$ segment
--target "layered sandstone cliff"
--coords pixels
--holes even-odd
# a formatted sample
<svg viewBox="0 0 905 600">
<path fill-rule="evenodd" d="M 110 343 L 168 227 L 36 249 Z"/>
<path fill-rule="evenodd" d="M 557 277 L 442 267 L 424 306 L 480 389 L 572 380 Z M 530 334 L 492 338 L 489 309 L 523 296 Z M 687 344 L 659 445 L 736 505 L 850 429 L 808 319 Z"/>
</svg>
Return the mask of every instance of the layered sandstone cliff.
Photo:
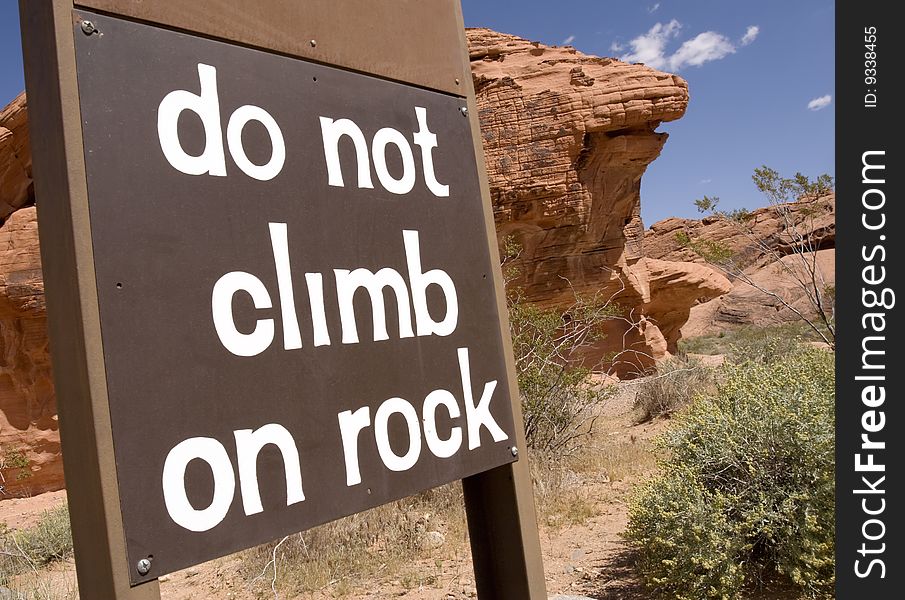
<svg viewBox="0 0 905 600">
<path fill-rule="evenodd" d="M 596 347 L 598 357 L 626 350 L 616 370 L 627 376 L 674 348 L 692 305 L 728 292 L 731 286 L 724 276 L 703 264 L 645 258 L 642 248 L 644 229 L 640 216 L 640 178 L 666 142 L 667 134 L 656 131 L 661 122 L 679 119 L 685 112 L 689 98 L 686 82 L 678 76 L 612 59 L 585 55 L 570 47 L 551 47 L 485 29 L 468 30 L 468 41 L 498 235 L 514 235 L 521 248 L 515 285 L 521 287 L 530 301 L 567 308 L 578 295 L 614 298 L 624 309 L 628 321 L 612 321 L 604 341 Z"/>
<path fill-rule="evenodd" d="M 816 199 L 808 199 L 777 207 L 765 207 L 752 211 L 742 226 L 728 220 L 712 217 L 698 220 L 671 218 L 653 224 L 644 236 L 644 254 L 655 259 L 703 263 L 704 259 L 681 240 L 688 239 L 701 243 L 716 244 L 730 251 L 755 286 L 734 277 L 731 291 L 711 302 L 700 303 L 691 309 L 689 319 L 681 328 L 683 337 L 692 337 L 740 325 L 770 326 L 799 319 L 783 302 L 808 315 L 813 314 L 813 308 L 790 272 L 794 270 L 807 277 L 812 269 L 817 275 L 817 285 L 831 295 L 835 284 L 835 193 Z M 804 240 L 809 244 L 805 252 L 793 252 L 793 248 Z"/>
<path fill-rule="evenodd" d="M 34 206 L 14 212 L 0 229 L 0 472 L 3 489 L 0 497 L 32 494 L 60 488 L 63 476 L 55 402 L 46 329 L 46 318 L 35 212 Z"/>
<path fill-rule="evenodd" d="M 0 111 L 0 224 L 13 212 L 29 202 L 34 197 L 31 188 L 31 158 L 27 122 L 25 94 L 22 93 L 7 106 Z"/>
<path fill-rule="evenodd" d="M 674 348 L 692 305 L 730 291 L 729 281 L 706 265 L 671 259 L 650 259 L 642 254 L 643 227 L 640 217 L 640 180 L 648 164 L 657 157 L 668 135 L 655 131 L 661 122 L 681 118 L 688 103 L 687 85 L 681 78 L 640 65 L 584 55 L 571 48 L 553 48 L 481 28 L 467 32 L 496 222 L 500 237 L 515 235 L 521 245 L 519 284 L 531 301 L 550 306 L 569 306 L 577 294 L 614 298 L 624 309 L 625 320 L 613 321 L 607 337 L 595 350 L 597 356 L 629 350 L 618 370 L 624 375 L 633 373 Z M 46 324 L 26 120 L 26 102 L 23 94 L 0 114 L 0 298 L 0 460 L 6 495 L 25 495 L 62 487 L 63 480 L 46 334 Z"/>
<path fill-rule="evenodd" d="M 47 337 L 44 298 L 35 209 L 26 207 L 34 202 L 31 181 L 31 161 L 25 95 L 21 95 L 0 112 L 0 257 L 0 487 L 0 497 L 24 495 L 61 488 L 63 475 Z"/>
</svg>

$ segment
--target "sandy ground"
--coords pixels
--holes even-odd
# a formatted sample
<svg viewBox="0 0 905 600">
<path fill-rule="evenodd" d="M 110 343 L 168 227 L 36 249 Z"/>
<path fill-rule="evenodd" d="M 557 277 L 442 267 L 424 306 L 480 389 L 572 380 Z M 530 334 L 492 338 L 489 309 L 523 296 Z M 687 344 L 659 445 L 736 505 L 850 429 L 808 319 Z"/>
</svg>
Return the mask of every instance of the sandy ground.
<svg viewBox="0 0 905 600">
<path fill-rule="evenodd" d="M 627 497 L 635 484 L 650 474 L 651 465 L 635 471 L 630 465 L 610 475 L 602 472 L 575 474 L 572 484 L 581 489 L 588 502 L 588 516 L 573 524 L 554 517 L 539 525 L 548 593 L 552 596 L 559 594 L 583 595 L 598 599 L 638 599 L 646 597 L 633 574 L 631 554 L 619 536 L 627 524 Z M 353 600 L 372 600 L 390 598 L 429 600 L 456 600 L 476 597 L 467 545 L 449 557 L 450 549 L 439 549 L 437 557 L 430 557 L 415 563 L 405 581 L 394 575 L 372 581 L 361 581 L 346 598 Z M 268 585 L 259 583 L 252 588 L 246 580 L 237 575 L 240 559 L 234 556 L 206 563 L 161 578 L 161 597 L 170 600 L 255 599 L 275 597 Z M 664 428 L 664 422 L 638 426 L 632 423 L 631 410 L 634 387 L 630 385 L 621 388 L 618 395 L 605 404 L 597 432 L 587 452 L 606 452 L 608 448 L 638 446 L 641 452 L 649 452 L 647 441 Z M 33 524 L 43 511 L 65 502 L 65 492 L 54 492 L 27 499 L 11 499 L 0 502 L 0 520 L 13 529 Z M 72 586 L 74 564 L 70 561 L 52 569 L 46 576 L 64 588 Z M 339 597 L 338 590 L 329 587 L 305 597 L 317 600 Z M 418 574 L 413 582 L 411 573 Z M 70 598 L 63 593 L 59 598 Z"/>
<path fill-rule="evenodd" d="M 43 512 L 65 503 L 67 494 L 64 490 L 60 490 L 26 498 L 12 498 L 0 500 L 0 523 L 5 523 L 10 529 L 20 529 L 34 525 Z"/>
</svg>

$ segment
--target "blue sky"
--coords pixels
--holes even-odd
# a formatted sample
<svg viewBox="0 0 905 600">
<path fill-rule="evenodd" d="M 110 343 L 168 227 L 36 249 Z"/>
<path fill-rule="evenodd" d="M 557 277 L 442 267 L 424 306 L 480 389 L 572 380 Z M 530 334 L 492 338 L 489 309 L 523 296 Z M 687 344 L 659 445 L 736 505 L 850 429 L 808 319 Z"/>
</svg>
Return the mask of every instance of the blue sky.
<svg viewBox="0 0 905 600">
<path fill-rule="evenodd" d="M 834 175 L 835 104 L 834 53 L 834 2 L 816 0 L 733 2 L 726 0 L 662 0 L 658 2 L 616 2 L 604 0 L 543 1 L 539 0 L 462 0 L 466 26 L 488 27 L 547 44 L 569 43 L 587 54 L 622 57 L 640 53 L 648 65 L 678 73 L 688 81 L 691 101 L 683 119 L 659 127 L 671 135 L 660 157 L 651 165 L 641 181 L 642 215 L 646 225 L 669 216 L 698 216 L 691 201 L 705 195 L 721 197 L 721 207 L 756 207 L 766 203 L 751 182 L 752 170 L 764 163 L 789 176 L 797 171 L 813 176 L 823 173 Z M 809 102 L 821 99 L 809 109 Z"/>
<path fill-rule="evenodd" d="M 825 172 L 834 175 L 835 104 L 834 55 L 834 3 L 823 0 L 732 2 L 728 0 L 663 0 L 659 2 L 616 2 L 605 0 L 462 0 L 466 26 L 488 27 L 552 45 L 567 43 L 588 54 L 623 57 L 678 73 L 688 81 L 691 98 L 688 112 L 681 120 L 660 126 L 671 135 L 661 156 L 650 166 L 642 181 L 642 215 L 647 225 L 669 216 L 697 216 L 692 201 L 706 194 L 720 197 L 722 208 L 761 206 L 764 201 L 751 182 L 752 170 L 764 163 L 789 176 L 798 170 L 812 177 Z M 16 0 L 0 0 L 0 19 L 14 29 L 0 39 L 0 107 L 24 88 Z"/>
</svg>

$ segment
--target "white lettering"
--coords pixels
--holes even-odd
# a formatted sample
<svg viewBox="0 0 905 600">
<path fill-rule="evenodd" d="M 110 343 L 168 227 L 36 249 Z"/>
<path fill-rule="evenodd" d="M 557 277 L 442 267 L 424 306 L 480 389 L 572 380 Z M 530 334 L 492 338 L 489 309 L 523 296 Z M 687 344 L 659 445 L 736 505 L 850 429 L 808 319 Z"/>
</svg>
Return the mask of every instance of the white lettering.
<svg viewBox="0 0 905 600">
<path fill-rule="evenodd" d="M 162 100 L 158 108 L 158 135 L 162 151 L 171 165 L 178 170 L 189 175 L 199 175 L 207 173 L 214 176 L 226 176 L 225 158 L 223 148 L 215 67 L 203 64 L 197 64 L 201 90 L 200 95 L 183 90 L 172 91 Z M 186 153 L 182 146 L 178 131 L 178 118 L 184 110 L 189 110 L 197 114 L 201 119 L 205 133 L 205 148 L 200 156 L 192 156 Z"/>
<path fill-rule="evenodd" d="M 415 170 L 413 154 L 407 140 L 403 134 L 392 128 L 382 128 L 375 135 L 372 142 L 372 153 L 375 170 L 379 180 L 386 190 L 399 195 L 407 194 L 413 189 L 415 182 Z M 386 148 L 388 144 L 394 144 L 398 149 L 402 159 L 403 173 L 399 180 L 395 179 L 389 172 L 386 162 Z"/>
<path fill-rule="evenodd" d="M 367 269 L 361 268 L 350 271 L 343 269 L 334 269 L 342 330 L 342 343 L 347 344 L 359 342 L 353 302 L 355 292 L 360 288 L 365 288 L 371 300 L 374 342 L 390 339 L 387 330 L 383 288 L 390 287 L 395 293 L 398 316 L 400 338 L 415 337 L 412 327 L 408 291 L 405 282 L 399 273 L 393 269 L 386 267 L 374 273 Z"/>
<path fill-rule="evenodd" d="M 358 188 L 374 188 L 371 180 L 369 155 L 367 143 L 359 127 L 352 120 L 346 119 L 335 120 L 325 117 L 320 117 L 323 144 L 328 173 L 328 186 L 344 187 L 344 184 L 339 157 L 339 141 L 343 135 L 348 136 L 353 142 L 356 152 L 358 172 Z"/>
<path fill-rule="evenodd" d="M 216 283 L 212 292 L 212 313 L 215 329 L 223 346 L 232 353 L 238 356 L 250 357 L 259 354 L 269 347 L 274 337 L 274 319 L 261 319 L 257 321 L 254 331 L 249 334 L 243 334 L 236 328 L 233 316 L 232 303 L 234 295 L 241 289 L 251 296 L 256 309 L 272 309 L 272 301 L 263 283 L 256 277 L 248 273 L 236 271 L 223 275 Z"/>
<path fill-rule="evenodd" d="M 286 156 L 285 142 L 278 124 L 270 114 L 260 107 L 249 105 L 245 105 L 234 111 L 229 120 L 227 127 L 227 140 L 230 153 L 233 159 L 242 171 L 252 178 L 262 181 L 271 180 L 279 174 L 284 164 Z M 242 144 L 242 132 L 246 124 L 252 120 L 256 120 L 264 125 L 271 140 L 272 152 L 270 160 L 264 165 L 256 165 L 249 160 Z"/>
<path fill-rule="evenodd" d="M 508 439 L 507 435 L 498 425 L 490 412 L 490 401 L 497 382 L 496 380 L 486 383 L 480 401 L 475 406 L 470 376 L 470 368 L 467 348 L 459 348 L 457 351 L 460 368 L 468 435 L 468 446 L 470 450 L 480 447 L 481 443 L 480 435 L 482 426 L 487 428 L 494 442 L 498 442 Z"/>
<path fill-rule="evenodd" d="M 445 271 L 438 269 L 433 269 L 423 274 L 420 254 L 419 235 L 417 231 L 405 230 L 403 236 L 413 304 L 418 336 L 425 336 L 433 334 L 441 336 L 447 336 L 453 333 L 457 327 L 458 305 L 456 289 L 453 281 Z M 430 314 L 427 304 L 426 290 L 431 284 L 440 286 L 444 296 L 446 307 L 446 313 L 443 319 L 439 322 L 434 321 Z"/>
<path fill-rule="evenodd" d="M 370 408 L 366 406 L 353 412 L 348 410 L 339 413 L 338 417 L 342 439 L 346 471 L 347 487 L 361 483 L 361 477 L 358 456 L 358 441 L 361 431 L 370 426 Z"/>
<path fill-rule="evenodd" d="M 414 143 L 420 147 L 421 151 L 423 170 L 426 184 L 429 190 L 437 197 L 449 197 L 449 185 L 440 184 L 437 180 L 434 169 L 432 153 L 432 149 L 437 147 L 437 136 L 430 131 L 427 124 L 427 113 L 425 108 L 416 106 L 415 110 L 419 128 L 419 131 L 413 134 Z"/>
<path fill-rule="evenodd" d="M 450 418 L 454 419 L 460 417 L 460 410 L 452 393 L 443 389 L 433 390 L 425 399 L 422 410 L 424 435 L 427 444 L 432 453 L 439 458 L 447 458 L 452 456 L 461 448 L 463 437 L 462 428 L 457 426 L 452 428 L 448 439 L 444 440 L 439 437 L 437 432 L 436 415 L 437 408 L 441 405 L 445 406 Z"/>
<path fill-rule="evenodd" d="M 254 430 L 248 429 L 234 431 L 236 446 L 241 495 L 245 514 L 249 515 L 263 512 L 257 474 L 257 458 L 263 447 L 269 444 L 275 445 L 281 452 L 285 470 L 287 506 L 304 501 L 305 497 L 303 492 L 301 470 L 298 451 L 293 437 L 287 429 L 279 424 L 271 423 Z"/>
<path fill-rule="evenodd" d="M 174 522 L 186 529 L 197 532 L 207 531 L 219 524 L 225 517 L 233 501 L 235 489 L 235 479 L 230 459 L 223 445 L 213 438 L 195 437 L 183 441 L 170 450 L 165 460 L 162 479 L 162 486 L 166 508 Z M 185 474 L 188 464 L 196 458 L 205 461 L 211 469 L 214 480 L 214 491 L 210 506 L 201 510 L 195 509 L 188 500 L 185 485 Z"/>
<path fill-rule="evenodd" d="M 420 455 L 421 447 L 421 435 L 418 416 L 413 406 L 404 399 L 396 397 L 385 400 L 376 412 L 374 425 L 376 442 L 379 454 L 386 467 L 391 470 L 397 472 L 406 471 L 415 465 Z M 394 414 L 401 414 L 407 423 L 409 444 L 407 451 L 402 456 L 395 454 L 389 442 L 389 418 Z"/>
</svg>

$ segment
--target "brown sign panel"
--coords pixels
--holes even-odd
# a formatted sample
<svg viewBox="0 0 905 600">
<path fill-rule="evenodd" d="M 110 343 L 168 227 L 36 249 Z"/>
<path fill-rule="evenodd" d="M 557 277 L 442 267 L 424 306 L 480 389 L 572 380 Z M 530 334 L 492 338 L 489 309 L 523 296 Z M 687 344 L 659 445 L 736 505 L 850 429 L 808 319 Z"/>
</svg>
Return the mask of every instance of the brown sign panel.
<svg viewBox="0 0 905 600">
<path fill-rule="evenodd" d="M 473 141 L 463 99 L 348 71 L 79 10 L 90 28 L 73 19 L 96 284 L 117 472 L 129 564 L 150 557 L 151 570 L 132 576 L 135 583 L 514 461 L 515 432 Z"/>
</svg>

